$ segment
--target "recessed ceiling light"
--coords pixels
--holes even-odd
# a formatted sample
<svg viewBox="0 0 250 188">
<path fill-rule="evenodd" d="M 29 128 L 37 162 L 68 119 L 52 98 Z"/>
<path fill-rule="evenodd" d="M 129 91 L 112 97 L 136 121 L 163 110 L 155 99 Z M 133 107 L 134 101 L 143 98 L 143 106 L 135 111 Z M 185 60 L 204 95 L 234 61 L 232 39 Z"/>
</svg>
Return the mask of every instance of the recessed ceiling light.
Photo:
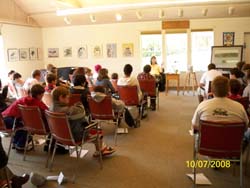
<svg viewBox="0 0 250 188">
<path fill-rule="evenodd" d="M 95 16 L 91 14 L 90 17 L 91 22 L 94 23 L 96 22 L 96 20 Z"/>
<path fill-rule="evenodd" d="M 183 9 L 178 9 L 178 17 L 182 17 L 183 15 Z"/>
<path fill-rule="evenodd" d="M 71 23 L 71 20 L 67 17 L 64 17 L 64 22 L 68 25 L 72 24 Z"/>
<path fill-rule="evenodd" d="M 159 18 L 162 19 L 165 15 L 164 11 L 163 10 L 159 10 Z"/>
<path fill-rule="evenodd" d="M 142 13 L 140 11 L 136 11 L 137 20 L 138 18 L 139 20 L 142 19 Z"/>
<path fill-rule="evenodd" d="M 206 8 L 202 10 L 202 14 L 203 16 L 207 16 L 208 8 L 207 10 Z"/>
<path fill-rule="evenodd" d="M 228 13 L 229 15 L 233 15 L 235 10 L 235 8 L 233 7 L 229 7 L 228 9 Z"/>
<path fill-rule="evenodd" d="M 117 21 L 121 21 L 122 19 L 122 15 L 118 13 L 116 15 L 116 19 Z"/>
</svg>

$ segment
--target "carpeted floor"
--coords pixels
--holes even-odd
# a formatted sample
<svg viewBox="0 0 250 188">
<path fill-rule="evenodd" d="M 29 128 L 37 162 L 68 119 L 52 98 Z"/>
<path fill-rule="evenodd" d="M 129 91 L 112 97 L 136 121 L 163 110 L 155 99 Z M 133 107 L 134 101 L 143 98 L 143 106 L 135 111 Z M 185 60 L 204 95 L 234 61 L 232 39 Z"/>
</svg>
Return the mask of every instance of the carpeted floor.
<svg viewBox="0 0 250 188">
<path fill-rule="evenodd" d="M 75 184 L 67 183 L 59 186 L 54 182 L 47 183 L 44 188 L 56 187 L 67 188 L 142 188 L 185 188 L 192 187 L 192 181 L 186 177 L 186 173 L 191 173 L 193 169 L 187 168 L 186 161 L 192 159 L 192 150 L 193 139 L 188 132 L 190 128 L 192 115 L 198 103 L 196 97 L 190 96 L 177 96 L 174 92 L 166 96 L 162 92 L 160 96 L 160 111 L 150 112 L 147 118 L 141 122 L 141 127 L 136 129 L 129 129 L 129 134 L 118 135 L 118 142 L 117 151 L 112 157 L 104 158 L 103 170 L 100 170 L 98 161 L 92 157 L 94 150 L 94 146 L 90 144 L 85 147 L 90 150 L 88 154 L 76 164 L 76 159 L 71 158 L 67 155 L 56 155 L 53 171 L 49 172 L 45 167 L 46 154 L 42 150 L 42 146 L 38 146 L 35 151 L 29 152 L 25 162 L 22 161 L 22 154 L 12 150 L 9 163 L 9 167 L 17 174 L 36 172 L 45 176 L 50 175 L 56 175 L 62 170 L 66 176 L 72 176 L 74 172 L 74 165 L 77 165 L 78 176 Z M 239 188 L 239 166 L 235 167 L 235 175 L 233 175 L 233 168 L 216 170 L 212 169 L 199 169 L 198 172 L 203 172 L 209 179 L 212 183 L 212 186 L 203 186 L 201 187 L 226 188 Z M 110 124 L 103 127 L 105 134 L 105 140 L 109 145 L 113 145 L 113 128 Z M 250 168 L 246 177 L 245 175 L 245 188 L 250 187 Z M 34 187 L 29 183 L 23 187 L 28 188 Z M 9 138 L 4 139 L 6 149 Z"/>
</svg>

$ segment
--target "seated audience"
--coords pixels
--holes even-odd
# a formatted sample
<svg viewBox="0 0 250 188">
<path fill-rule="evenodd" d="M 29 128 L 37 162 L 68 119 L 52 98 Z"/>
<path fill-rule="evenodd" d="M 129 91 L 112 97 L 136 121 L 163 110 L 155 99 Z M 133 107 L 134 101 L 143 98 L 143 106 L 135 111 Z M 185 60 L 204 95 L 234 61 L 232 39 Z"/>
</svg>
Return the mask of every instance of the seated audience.
<svg viewBox="0 0 250 188">
<path fill-rule="evenodd" d="M 43 115 L 44 115 L 44 111 L 48 109 L 46 105 L 41 101 L 44 93 L 45 91 L 43 87 L 39 84 L 36 84 L 32 86 L 30 91 L 30 95 L 27 96 L 19 99 L 14 102 L 4 111 L 2 113 L 3 118 L 6 125 L 9 129 L 13 128 L 13 123 L 15 122 L 16 127 L 22 127 L 23 125 L 22 123 L 20 110 L 18 109 L 18 105 L 37 106 L 39 107 Z M 17 148 L 15 149 L 23 150 L 25 145 L 26 137 L 27 132 L 22 130 L 16 132 L 16 134 L 14 138 L 13 145 Z M 44 118 L 45 120 L 45 115 Z M 48 126 L 47 129 L 48 131 Z"/>
<path fill-rule="evenodd" d="M 96 80 L 97 79 L 99 70 L 102 69 L 102 66 L 98 64 L 94 66 L 95 73 L 94 71 L 93 78 L 95 82 Z"/>
<path fill-rule="evenodd" d="M 242 98 L 240 94 L 241 88 L 241 82 L 240 84 L 239 80 L 235 79 L 230 79 L 229 81 L 229 85 L 230 91 L 228 97 L 229 98 L 233 100 Z"/>
<path fill-rule="evenodd" d="M 103 68 L 99 70 L 98 76 L 96 81 L 95 86 L 103 86 L 105 89 L 107 94 L 108 93 L 114 93 L 115 91 L 115 90 L 108 76 L 108 70 L 104 68 Z"/>
<path fill-rule="evenodd" d="M 8 97 L 15 98 L 16 98 L 17 95 L 16 90 L 13 83 L 13 76 L 15 72 L 16 71 L 12 70 L 8 73 L 8 79 L 7 83 L 8 85 Z"/>
<path fill-rule="evenodd" d="M 0 184 L 1 188 L 4 184 L 7 184 L 7 179 L 5 170 L 7 171 L 7 175 L 11 183 L 12 188 L 20 188 L 29 181 L 29 175 L 27 174 L 22 175 L 24 176 L 18 176 L 13 174 L 13 173 L 7 166 L 8 162 L 8 158 L 4 150 L 2 143 L 1 136 L 0 138 Z"/>
<path fill-rule="evenodd" d="M 4 111 L 7 107 L 8 106 L 7 103 L 6 98 L 7 100 L 8 90 L 8 86 L 7 85 L 3 87 L 0 94 L 0 113 Z"/>
<path fill-rule="evenodd" d="M 245 97 L 249 97 L 249 102 L 250 100 L 250 69 L 246 71 L 246 75 L 247 85 L 244 90 L 243 93 L 243 95 L 241 96 Z"/>
<path fill-rule="evenodd" d="M 25 96 L 26 95 L 24 89 L 23 91 L 24 80 L 23 82 L 22 78 L 21 74 L 20 74 L 16 72 L 15 74 L 14 72 L 13 79 L 13 83 L 15 90 L 16 88 L 16 92 L 17 96 L 16 97 L 17 99 Z"/>
<path fill-rule="evenodd" d="M 230 79 L 236 79 L 241 83 L 239 84 L 243 85 L 243 81 L 244 73 L 242 72 L 237 68 L 232 68 L 230 71 Z"/>
<path fill-rule="evenodd" d="M 112 73 L 111 77 L 111 81 L 112 85 L 114 88 L 117 93 L 117 86 L 118 78 L 118 74 L 116 73 Z"/>
<path fill-rule="evenodd" d="M 90 87 L 93 87 L 94 85 L 93 75 L 91 69 L 90 69 L 86 67 L 85 70 L 85 76 L 88 83 L 89 88 Z"/>
<path fill-rule="evenodd" d="M 48 64 L 46 68 L 47 72 L 47 74 L 53 74 L 57 75 L 57 68 L 52 64 Z"/>
<path fill-rule="evenodd" d="M 28 78 L 25 82 L 23 86 L 24 90 L 28 93 L 32 86 L 36 84 L 40 84 L 41 73 L 40 70 L 34 70 L 32 73 L 32 78 Z"/>
<path fill-rule="evenodd" d="M 151 69 L 151 66 L 149 65 L 145 65 L 143 69 L 143 72 L 138 75 L 137 78 L 139 80 L 155 80 L 154 75 L 153 77 L 150 73 Z M 150 101 L 151 99 L 151 109 L 154 110 L 156 109 L 156 102 L 155 98 L 151 98 Z"/>
<path fill-rule="evenodd" d="M 46 79 L 46 83 L 45 90 L 47 93 L 51 93 L 51 92 L 56 86 L 56 75 L 54 74 L 47 74 Z"/>
<path fill-rule="evenodd" d="M 192 121 L 193 129 L 198 130 L 199 128 L 199 121 L 201 120 L 219 122 L 244 122 L 246 125 L 246 129 L 247 129 L 249 122 L 249 120 L 246 112 L 244 108 L 241 104 L 237 102 L 227 98 L 227 97 L 229 90 L 229 80 L 225 77 L 221 76 L 217 76 L 212 82 L 212 92 L 214 96 L 214 98 L 200 103 L 194 113 Z M 246 131 L 246 135 L 249 134 L 249 129 L 247 133 Z M 246 138 L 247 140 L 250 138 Z"/>
<path fill-rule="evenodd" d="M 127 86 L 125 85 L 132 86 L 137 86 L 138 92 L 138 96 L 140 101 L 143 97 L 142 98 L 142 94 L 138 80 L 135 77 L 131 76 L 132 70 L 133 72 L 133 68 L 130 64 L 126 64 L 124 67 L 123 72 L 124 70 L 124 77 L 118 79 L 117 85 L 120 86 Z"/>
<path fill-rule="evenodd" d="M 51 111 L 56 112 L 65 113 L 68 115 L 70 126 L 73 136 L 76 141 L 80 141 L 83 139 L 83 135 L 85 127 L 86 125 L 87 127 L 88 123 L 86 119 L 84 106 L 79 102 L 72 106 L 68 106 L 70 93 L 69 90 L 64 87 L 59 86 L 52 91 L 52 95 L 53 103 L 51 107 L 50 108 Z M 101 136 L 100 145 L 102 149 L 101 150 L 102 155 L 109 155 L 115 152 L 116 151 L 112 148 L 107 146 L 106 145 L 103 141 L 103 136 Z M 92 136 L 97 134 L 97 130 L 92 129 L 88 134 L 86 138 L 87 139 Z M 99 152 L 97 151 L 93 155 L 94 157 L 98 157 Z M 95 143 L 96 147 L 96 151 L 98 146 L 97 148 L 98 143 Z"/>
</svg>

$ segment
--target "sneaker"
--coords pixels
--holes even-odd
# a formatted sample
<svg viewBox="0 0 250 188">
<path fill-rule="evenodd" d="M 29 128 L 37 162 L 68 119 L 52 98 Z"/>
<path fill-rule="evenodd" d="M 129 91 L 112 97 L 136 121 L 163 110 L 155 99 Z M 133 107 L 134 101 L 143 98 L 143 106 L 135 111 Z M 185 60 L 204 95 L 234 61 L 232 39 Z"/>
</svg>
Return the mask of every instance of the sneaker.
<svg viewBox="0 0 250 188">
<path fill-rule="evenodd" d="M 113 154 L 116 150 L 114 148 L 110 147 L 104 147 L 106 148 L 102 149 L 101 154 L 102 152 L 102 156 L 107 156 Z M 93 157 L 99 157 L 99 151 L 95 151 L 95 154 L 94 152 Z"/>
<path fill-rule="evenodd" d="M 22 175 L 24 176 L 15 176 L 11 179 L 12 183 L 12 188 L 21 188 L 22 186 L 23 185 L 29 181 L 30 176 L 27 174 Z"/>
</svg>

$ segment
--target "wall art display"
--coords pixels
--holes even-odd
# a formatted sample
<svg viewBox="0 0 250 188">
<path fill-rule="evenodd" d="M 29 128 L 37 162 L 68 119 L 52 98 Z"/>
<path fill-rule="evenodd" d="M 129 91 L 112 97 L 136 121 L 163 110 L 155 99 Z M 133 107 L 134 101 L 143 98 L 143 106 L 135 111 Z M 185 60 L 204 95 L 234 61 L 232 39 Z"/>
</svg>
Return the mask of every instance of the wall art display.
<svg viewBox="0 0 250 188">
<path fill-rule="evenodd" d="M 133 57 L 134 55 L 134 48 L 133 43 L 126 43 L 122 44 L 122 49 L 123 57 Z"/>
<path fill-rule="evenodd" d="M 11 62 L 19 61 L 19 50 L 15 48 L 11 49 L 8 49 L 8 61 Z"/>
<path fill-rule="evenodd" d="M 93 52 L 93 57 L 98 58 L 104 57 L 103 56 L 103 49 L 102 45 L 95 45 L 93 48 L 92 54 Z"/>
<path fill-rule="evenodd" d="M 30 60 L 37 60 L 37 48 L 30 48 L 29 51 Z"/>
<path fill-rule="evenodd" d="M 81 59 L 87 59 L 88 58 L 88 54 L 87 45 L 82 45 L 82 46 L 77 48 L 77 57 Z"/>
<path fill-rule="evenodd" d="M 37 56 L 38 60 L 42 60 L 43 58 L 43 52 L 42 48 L 38 48 L 37 50 L 37 54 L 38 58 Z"/>
<path fill-rule="evenodd" d="M 231 68 L 235 67 L 238 62 L 242 61 L 243 46 L 239 45 L 240 46 L 212 46 L 212 50 L 211 63 L 217 64 L 216 65 L 216 67 L 219 68 Z"/>
<path fill-rule="evenodd" d="M 20 61 L 28 61 L 29 59 L 29 49 L 27 48 L 21 48 L 23 49 L 19 49 L 19 55 Z"/>
<path fill-rule="evenodd" d="M 233 46 L 234 44 L 234 34 L 236 33 L 232 32 L 223 32 L 223 46 Z"/>
<path fill-rule="evenodd" d="M 59 48 L 48 48 L 48 58 L 58 58 L 59 56 Z"/>
<path fill-rule="evenodd" d="M 72 57 L 72 47 L 65 47 L 63 50 L 64 57 Z"/>
<path fill-rule="evenodd" d="M 116 58 L 117 56 L 117 44 L 113 43 L 110 43 L 106 45 L 106 49 L 108 51 L 106 51 L 108 59 L 109 58 Z"/>
</svg>

